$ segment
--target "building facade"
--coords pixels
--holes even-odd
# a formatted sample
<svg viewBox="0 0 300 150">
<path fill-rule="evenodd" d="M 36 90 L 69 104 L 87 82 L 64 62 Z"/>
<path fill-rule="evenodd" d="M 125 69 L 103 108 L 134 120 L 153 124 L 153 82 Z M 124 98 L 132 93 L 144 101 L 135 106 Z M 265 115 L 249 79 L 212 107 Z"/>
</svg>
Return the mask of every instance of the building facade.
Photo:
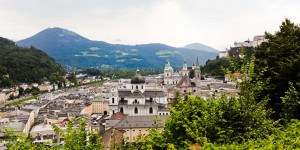
<svg viewBox="0 0 300 150">
<path fill-rule="evenodd" d="M 172 68 L 169 60 L 167 60 L 165 65 L 164 72 L 164 84 L 167 85 L 175 85 L 179 83 L 179 82 L 182 78 L 184 76 L 189 74 L 189 71 L 187 65 L 186 60 L 184 60 L 183 69 L 178 72 L 174 72 L 173 68 Z"/>
<path fill-rule="evenodd" d="M 118 88 L 120 89 L 112 88 L 111 91 L 111 96 L 109 102 L 110 115 L 111 115 L 117 112 L 121 112 L 130 116 L 155 115 L 169 115 L 170 113 L 168 106 L 167 97 L 164 92 L 163 89 L 158 89 L 146 88 L 145 78 L 138 74 L 135 75 L 135 76 L 131 78 L 131 82 L 130 85 L 127 85 L 127 88 Z"/>
</svg>

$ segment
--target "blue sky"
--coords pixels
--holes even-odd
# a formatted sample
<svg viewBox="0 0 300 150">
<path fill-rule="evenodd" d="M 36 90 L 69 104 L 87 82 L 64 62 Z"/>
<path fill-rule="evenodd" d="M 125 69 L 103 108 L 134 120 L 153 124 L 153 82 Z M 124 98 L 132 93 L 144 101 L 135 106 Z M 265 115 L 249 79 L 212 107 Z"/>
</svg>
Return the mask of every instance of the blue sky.
<svg viewBox="0 0 300 150">
<path fill-rule="evenodd" d="M 232 45 L 236 41 L 243 41 L 256 35 L 260 35 L 267 31 L 273 33 L 278 30 L 282 20 L 286 17 L 298 24 L 300 23 L 300 0 L 242 0 L 208 0 L 204 1 L 200 0 L 50 0 L 22 0 L 18 1 L 12 0 L 0 0 L 0 36 L 2 36 L 16 41 L 26 38 L 48 27 L 60 27 L 68 29 L 92 40 L 106 41 L 111 43 L 124 44 L 163 43 L 173 46 L 181 47 L 187 44 L 197 42 L 211 46 L 219 50 L 223 50 Z"/>
</svg>

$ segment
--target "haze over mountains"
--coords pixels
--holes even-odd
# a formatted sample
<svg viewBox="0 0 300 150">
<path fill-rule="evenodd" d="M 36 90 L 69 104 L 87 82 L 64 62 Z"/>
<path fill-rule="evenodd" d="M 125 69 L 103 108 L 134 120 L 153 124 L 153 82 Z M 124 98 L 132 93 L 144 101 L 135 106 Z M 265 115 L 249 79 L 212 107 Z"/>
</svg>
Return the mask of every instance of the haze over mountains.
<svg viewBox="0 0 300 150">
<path fill-rule="evenodd" d="M 135 45 L 130 45 L 112 44 L 101 41 L 93 41 L 86 38 L 71 31 L 57 27 L 55 28 L 48 28 L 26 39 L 15 42 L 19 46 L 28 47 L 33 46 L 42 50 L 54 58 L 66 68 L 73 69 L 83 69 L 92 67 L 97 68 L 137 68 L 135 67 L 144 68 L 163 68 L 167 59 L 169 59 L 173 67 L 181 67 L 183 63 L 184 59 L 186 59 L 189 66 L 196 61 L 196 57 L 199 56 L 200 64 L 204 64 L 207 59 L 214 59 L 218 55 L 218 51 L 210 47 L 198 43 L 189 45 L 183 48 L 178 48 L 158 43 Z"/>
</svg>

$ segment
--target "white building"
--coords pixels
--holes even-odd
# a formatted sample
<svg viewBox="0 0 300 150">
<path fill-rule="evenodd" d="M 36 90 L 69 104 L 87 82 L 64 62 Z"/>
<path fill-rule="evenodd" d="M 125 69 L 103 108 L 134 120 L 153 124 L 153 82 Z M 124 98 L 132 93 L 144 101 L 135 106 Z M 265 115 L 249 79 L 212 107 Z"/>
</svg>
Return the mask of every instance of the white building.
<svg viewBox="0 0 300 150">
<path fill-rule="evenodd" d="M 258 46 L 263 42 L 267 42 L 267 39 L 265 39 L 265 35 L 258 35 L 253 37 L 253 41 L 248 40 L 243 42 L 236 42 L 234 43 L 234 47 L 243 47 L 241 46 L 248 47 L 254 47 L 254 48 Z"/>
<path fill-rule="evenodd" d="M 112 88 L 111 90 L 111 94 L 109 102 L 110 115 L 111 115 L 117 112 L 121 112 L 125 114 L 129 114 L 131 116 L 154 115 L 169 115 L 170 113 L 168 106 L 167 97 L 162 89 L 152 89 L 146 88 L 145 79 L 140 75 L 138 74 L 131 78 L 131 84 L 126 86 L 129 88 L 124 88 L 120 89 Z"/>
</svg>

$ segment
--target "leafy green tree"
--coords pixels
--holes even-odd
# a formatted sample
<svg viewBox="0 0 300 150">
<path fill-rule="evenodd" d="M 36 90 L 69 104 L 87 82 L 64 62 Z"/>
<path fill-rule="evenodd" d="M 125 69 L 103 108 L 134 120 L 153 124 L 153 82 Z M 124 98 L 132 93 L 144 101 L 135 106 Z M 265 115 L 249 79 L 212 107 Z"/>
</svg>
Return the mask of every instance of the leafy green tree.
<svg viewBox="0 0 300 150">
<path fill-rule="evenodd" d="M 27 135 L 25 133 L 19 134 L 17 134 L 17 132 L 13 130 L 7 128 L 3 131 L 4 135 L 4 138 L 7 143 L 5 145 L 8 150 L 29 150 L 27 149 L 34 150 L 47 150 L 51 148 L 44 147 L 46 146 L 43 144 L 38 144 L 40 145 L 33 144 L 34 139 L 31 137 L 27 138 Z"/>
<path fill-rule="evenodd" d="M 19 96 L 22 96 L 24 94 L 24 90 L 21 86 L 19 89 Z"/>
<path fill-rule="evenodd" d="M 259 79 L 252 82 L 257 82 L 261 80 L 269 80 L 269 84 L 263 87 L 263 89 L 259 94 L 258 92 L 256 96 L 257 102 L 268 96 L 271 99 L 268 103 L 268 108 L 272 108 L 275 112 L 271 117 L 275 119 L 279 119 L 282 112 L 282 101 L 281 97 L 285 97 L 286 93 L 290 87 L 289 83 L 291 82 L 294 86 L 296 92 L 300 90 L 300 86 L 295 86 L 300 80 L 300 29 L 299 25 L 296 25 L 287 18 L 282 24 L 279 31 L 274 34 L 266 33 L 266 38 L 268 41 L 261 44 L 256 50 L 254 54 L 255 58 L 255 76 Z M 263 72 L 263 74 L 260 73 Z"/>
<path fill-rule="evenodd" d="M 9 97 L 9 100 L 13 100 L 14 99 L 14 95 L 12 93 Z"/>
<path fill-rule="evenodd" d="M 102 138 L 97 131 L 91 131 L 91 130 L 87 128 L 87 119 L 82 119 L 78 120 L 78 129 L 76 129 L 75 119 L 73 117 L 69 123 L 67 128 L 65 132 L 64 132 L 58 127 L 54 124 L 52 124 L 52 126 L 56 132 L 60 134 L 64 139 L 65 145 L 61 146 L 55 146 L 59 149 L 78 150 L 96 150 L 103 149 L 104 145 L 105 144 L 100 142 L 101 138 Z"/>
<path fill-rule="evenodd" d="M 294 87 L 292 82 L 289 82 L 290 86 L 290 88 L 285 92 L 285 96 L 280 98 L 282 99 L 282 117 L 288 121 L 292 119 L 300 119 L 300 94 L 298 90 L 297 92 L 295 87 Z M 296 86 L 300 86 L 300 82 L 296 84 L 298 85 Z"/>
<path fill-rule="evenodd" d="M 195 75 L 194 69 L 193 69 L 189 71 L 189 78 L 192 79 L 194 78 L 194 73 Z"/>
<path fill-rule="evenodd" d="M 213 76 L 222 77 L 224 77 L 224 73 L 223 68 L 229 68 L 230 66 L 229 61 L 225 58 L 221 58 L 219 59 L 211 60 L 207 60 L 206 63 L 201 70 L 203 74 L 209 74 Z"/>
</svg>

